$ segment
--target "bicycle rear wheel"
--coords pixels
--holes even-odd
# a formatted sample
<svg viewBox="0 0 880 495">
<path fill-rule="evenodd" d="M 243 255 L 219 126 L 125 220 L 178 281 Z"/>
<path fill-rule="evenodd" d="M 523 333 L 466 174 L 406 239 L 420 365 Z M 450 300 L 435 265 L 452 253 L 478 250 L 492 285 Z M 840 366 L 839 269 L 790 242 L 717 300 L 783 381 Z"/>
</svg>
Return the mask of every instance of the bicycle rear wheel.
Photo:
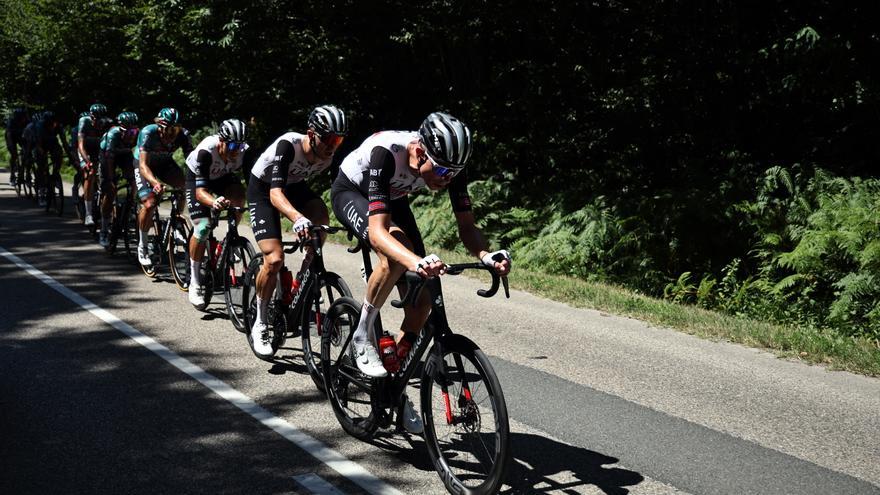
<svg viewBox="0 0 880 495">
<path fill-rule="evenodd" d="M 487 357 L 471 340 L 459 335 L 444 339 L 440 344 L 442 350 L 443 366 L 433 366 L 431 372 L 425 371 L 421 381 L 421 402 L 425 440 L 431 460 L 450 493 L 485 494 L 498 493 L 509 458 L 509 427 L 507 409 L 499 381 Z"/>
<path fill-rule="evenodd" d="M 351 338 L 357 327 L 360 315 L 360 305 L 349 297 L 341 297 L 331 305 L 324 320 L 321 341 L 321 362 L 324 379 L 324 387 L 336 417 L 342 428 L 348 433 L 358 439 L 367 440 L 372 437 L 378 427 L 378 416 L 381 410 L 374 405 L 374 384 L 372 379 L 360 372 L 353 357 L 353 344 Z"/>
<path fill-rule="evenodd" d="M 173 278 L 178 288 L 182 291 L 187 291 L 189 286 L 190 274 L 189 240 L 192 233 L 185 220 L 181 217 L 168 220 L 173 222 L 167 248 L 169 264 Z"/>
<path fill-rule="evenodd" d="M 353 297 L 346 282 L 337 273 L 327 272 L 321 279 L 317 281 L 318 285 L 313 290 L 313 296 L 306 304 L 303 310 L 301 326 L 301 336 L 303 352 L 303 357 L 313 381 L 319 390 L 324 390 L 324 381 L 321 363 L 321 335 L 323 331 L 323 323 L 330 305 L 337 299 L 344 297 Z"/>
<path fill-rule="evenodd" d="M 237 238 L 226 247 L 226 259 L 224 263 L 224 297 L 228 314 L 235 329 L 241 332 L 246 331 L 245 316 L 244 281 L 248 266 L 255 257 L 255 251 L 250 242 L 244 238 Z"/>
</svg>

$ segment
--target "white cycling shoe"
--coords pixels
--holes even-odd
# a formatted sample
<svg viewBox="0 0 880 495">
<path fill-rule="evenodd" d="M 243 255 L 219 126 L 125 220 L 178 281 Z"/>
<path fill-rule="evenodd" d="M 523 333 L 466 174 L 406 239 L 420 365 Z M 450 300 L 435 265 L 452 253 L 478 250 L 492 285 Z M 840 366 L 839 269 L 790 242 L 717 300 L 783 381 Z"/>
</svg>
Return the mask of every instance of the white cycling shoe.
<svg viewBox="0 0 880 495">
<path fill-rule="evenodd" d="M 201 311 L 205 309 L 206 305 L 204 297 L 205 289 L 203 285 L 196 285 L 198 286 L 189 285 L 188 296 L 189 301 L 197 310 Z"/>
<path fill-rule="evenodd" d="M 421 434 L 424 430 L 424 426 L 419 413 L 415 409 L 411 400 L 407 397 L 403 407 L 402 422 L 405 430 L 412 434 Z"/>
<path fill-rule="evenodd" d="M 141 265 L 148 267 L 152 265 L 152 260 L 149 255 L 148 247 L 145 245 L 139 245 L 137 249 L 138 260 Z"/>
<path fill-rule="evenodd" d="M 85 227 L 90 227 L 96 225 L 96 223 L 94 220 L 92 215 L 86 215 L 84 222 Z"/>
<path fill-rule="evenodd" d="M 251 331 L 251 335 L 253 343 L 253 351 L 261 357 L 270 358 L 274 353 L 271 344 L 272 337 L 271 332 L 266 323 L 258 321 L 253 324 Z"/>
<path fill-rule="evenodd" d="M 368 376 L 375 378 L 387 377 L 387 372 L 374 346 L 369 341 L 361 346 L 354 343 L 354 348 L 355 360 L 359 370 Z"/>
</svg>

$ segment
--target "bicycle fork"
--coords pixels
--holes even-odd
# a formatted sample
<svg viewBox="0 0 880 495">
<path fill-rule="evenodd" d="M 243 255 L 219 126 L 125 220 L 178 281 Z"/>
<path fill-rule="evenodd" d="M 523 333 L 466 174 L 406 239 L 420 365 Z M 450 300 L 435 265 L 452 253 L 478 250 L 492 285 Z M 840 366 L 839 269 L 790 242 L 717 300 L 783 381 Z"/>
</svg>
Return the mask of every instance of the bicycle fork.
<svg viewBox="0 0 880 495">
<path fill-rule="evenodd" d="M 444 403 L 446 421 L 448 425 L 452 425 L 464 422 L 468 419 L 460 415 L 456 417 L 449 395 L 449 385 L 454 382 L 449 378 L 450 373 L 445 361 L 442 356 L 442 345 L 438 340 L 431 349 L 430 356 L 425 365 L 425 371 L 434 381 L 440 385 L 442 398 Z M 461 391 L 457 401 L 458 410 L 462 410 L 472 402 L 472 396 L 470 388 L 464 368 L 462 358 L 458 353 L 452 354 L 455 362 L 455 368 L 458 372 L 461 380 Z"/>
</svg>

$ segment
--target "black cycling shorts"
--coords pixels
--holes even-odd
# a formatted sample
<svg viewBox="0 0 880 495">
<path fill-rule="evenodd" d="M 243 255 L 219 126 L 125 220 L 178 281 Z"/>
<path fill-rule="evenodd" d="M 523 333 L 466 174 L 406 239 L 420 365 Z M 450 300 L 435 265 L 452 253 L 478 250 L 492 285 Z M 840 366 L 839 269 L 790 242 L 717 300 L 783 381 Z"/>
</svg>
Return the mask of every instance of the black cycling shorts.
<svg viewBox="0 0 880 495">
<path fill-rule="evenodd" d="M 114 168 L 122 171 L 122 176 L 131 181 L 134 179 L 133 170 L 135 163 L 132 154 L 128 152 L 114 154 L 113 164 Z M 98 173 L 99 180 L 102 184 L 112 176 L 114 183 L 118 181 L 119 175 L 110 173 L 107 152 L 101 152 L 99 156 L 100 166 Z"/>
<path fill-rule="evenodd" d="M 270 202 L 270 185 L 255 177 L 250 177 L 247 189 L 247 198 L 253 232 L 256 240 L 273 239 L 281 240 L 282 236 L 280 213 Z M 284 189 L 285 196 L 295 209 L 302 211 L 307 203 L 314 200 L 322 201 L 318 195 L 311 190 L 305 180 L 287 185 Z"/>
<path fill-rule="evenodd" d="M 190 217 L 193 222 L 198 219 L 210 217 L 210 212 L 212 208 L 197 201 L 196 196 L 195 174 L 191 170 L 187 168 L 186 175 L 186 196 Z M 208 191 L 217 196 L 225 196 L 230 187 L 240 183 L 235 174 L 230 173 L 213 180 L 208 180 L 205 187 Z"/>
<path fill-rule="evenodd" d="M 174 185 L 186 182 L 183 173 L 178 165 L 172 158 L 168 160 L 152 160 L 149 166 L 154 176 L 160 181 L 167 184 Z M 140 175 L 139 162 L 133 165 L 135 179 L 138 190 L 138 196 L 142 201 L 152 193 L 152 186 Z"/>
<path fill-rule="evenodd" d="M 345 174 L 339 173 L 331 188 L 331 201 L 334 213 L 342 224 L 351 232 L 365 242 L 369 242 L 368 233 L 368 199 Z M 391 224 L 401 229 L 412 244 L 414 253 L 421 257 L 426 256 L 425 247 L 409 203 L 408 196 L 389 201 L 389 210 L 391 217 Z"/>
</svg>

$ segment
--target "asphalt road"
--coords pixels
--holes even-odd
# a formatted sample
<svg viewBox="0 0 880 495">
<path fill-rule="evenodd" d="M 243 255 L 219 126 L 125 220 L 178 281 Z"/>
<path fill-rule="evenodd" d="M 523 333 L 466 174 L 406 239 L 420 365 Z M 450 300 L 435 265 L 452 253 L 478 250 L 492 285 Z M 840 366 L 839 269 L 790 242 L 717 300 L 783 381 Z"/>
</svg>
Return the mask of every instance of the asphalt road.
<svg viewBox="0 0 880 495">
<path fill-rule="evenodd" d="M 315 389 L 292 342 L 273 364 L 257 360 L 223 314 L 217 299 L 207 314 L 196 312 L 168 278 L 150 279 L 120 257 L 107 257 L 71 216 L 49 217 L 4 186 L 0 187 L 0 469 L 0 493 L 335 493 L 445 493 L 420 438 L 387 432 L 369 444 L 344 435 L 324 398 Z M 444 292 L 452 328 L 471 337 L 491 356 L 503 386 L 510 412 L 514 461 L 508 473 L 504 493 L 709 494 L 880 494 L 880 381 L 779 359 L 761 351 L 699 339 L 633 320 L 577 309 L 514 290 L 511 298 L 480 299 L 473 293 L 483 284 L 470 278 L 444 277 Z M 326 266 L 342 275 L 360 299 L 359 256 L 347 254 L 341 245 L 326 248 Z M 382 311 L 386 326 L 391 329 L 401 316 L 390 307 Z"/>
</svg>

